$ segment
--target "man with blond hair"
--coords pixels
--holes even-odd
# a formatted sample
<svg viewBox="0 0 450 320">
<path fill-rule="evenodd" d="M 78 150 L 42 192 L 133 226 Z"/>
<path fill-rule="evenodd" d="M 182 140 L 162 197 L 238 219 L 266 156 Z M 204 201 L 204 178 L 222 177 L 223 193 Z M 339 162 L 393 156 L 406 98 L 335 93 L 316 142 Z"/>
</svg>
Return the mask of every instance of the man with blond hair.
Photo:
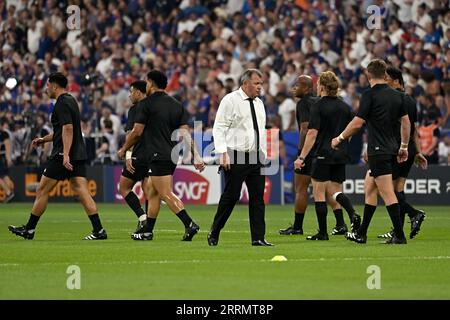
<svg viewBox="0 0 450 320">
<path fill-rule="evenodd" d="M 299 157 L 294 164 L 295 168 L 299 169 L 305 165 L 305 160 L 312 150 L 313 165 L 311 175 L 312 179 L 316 213 L 319 226 L 319 232 L 315 235 L 307 237 L 307 240 L 328 240 L 327 225 L 326 219 L 327 215 L 327 205 L 326 201 L 327 195 L 332 195 L 334 200 L 342 204 L 348 213 L 352 222 L 352 227 L 358 228 L 360 219 L 356 213 L 350 201 L 342 192 L 342 184 L 345 180 L 345 166 L 349 161 L 349 145 L 347 141 L 337 150 L 332 149 L 329 142 L 335 135 L 343 130 L 351 120 L 351 116 L 350 107 L 337 96 L 339 85 L 338 79 L 333 72 L 328 71 L 321 74 L 318 83 L 317 89 L 320 100 L 313 105 L 311 109 L 311 115 L 305 142 Z"/>
</svg>

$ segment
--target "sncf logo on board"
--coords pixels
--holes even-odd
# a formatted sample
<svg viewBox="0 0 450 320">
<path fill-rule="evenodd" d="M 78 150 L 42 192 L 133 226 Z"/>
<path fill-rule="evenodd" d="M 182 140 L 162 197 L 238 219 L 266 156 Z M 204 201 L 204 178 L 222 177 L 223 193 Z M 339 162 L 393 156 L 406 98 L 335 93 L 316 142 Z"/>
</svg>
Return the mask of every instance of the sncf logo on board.
<svg viewBox="0 0 450 320">
<path fill-rule="evenodd" d="M 178 168 L 174 174 L 174 192 L 183 202 L 193 204 L 206 204 L 207 202 L 210 185 L 210 182 L 204 177 L 202 175 L 192 171 L 180 168 Z"/>
</svg>

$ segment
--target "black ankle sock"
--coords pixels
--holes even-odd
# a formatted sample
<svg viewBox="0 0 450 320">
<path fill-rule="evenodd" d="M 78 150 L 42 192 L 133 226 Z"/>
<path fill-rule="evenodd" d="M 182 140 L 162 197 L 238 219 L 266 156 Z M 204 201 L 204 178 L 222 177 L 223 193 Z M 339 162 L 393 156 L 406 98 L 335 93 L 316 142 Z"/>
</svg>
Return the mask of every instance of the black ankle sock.
<svg viewBox="0 0 450 320">
<path fill-rule="evenodd" d="M 293 228 L 296 230 L 302 229 L 303 225 L 304 215 L 304 213 L 301 213 L 295 212 L 294 218 L 295 217 Z"/>
<path fill-rule="evenodd" d="M 370 224 L 372 218 L 375 212 L 376 208 L 376 206 L 365 204 L 363 218 L 363 220 L 359 229 L 357 232 L 358 232 L 358 234 L 362 236 L 367 234 L 367 231 Z"/>
<path fill-rule="evenodd" d="M 347 212 L 350 219 L 350 221 L 353 217 L 355 213 L 354 207 L 353 206 L 350 200 L 346 195 L 341 192 L 336 196 L 336 200 L 346 211 Z"/>
<path fill-rule="evenodd" d="M 147 217 L 147 223 L 145 228 L 145 232 L 153 232 L 154 226 L 156 222 L 156 218 L 151 218 Z"/>
<path fill-rule="evenodd" d="M 134 212 L 138 218 L 145 213 L 142 208 L 139 200 L 135 193 L 132 191 L 130 191 L 126 196 L 125 198 L 124 198 L 128 205 Z"/>
<path fill-rule="evenodd" d="M 402 210 L 400 209 L 400 219 L 402 230 L 404 226 L 404 224 L 406 213 Z"/>
<path fill-rule="evenodd" d="M 396 196 L 398 200 L 400 215 L 400 219 L 401 225 L 403 228 L 406 213 L 405 206 L 405 197 L 404 192 L 395 192 Z"/>
<path fill-rule="evenodd" d="M 88 216 L 90 220 L 93 227 L 93 231 L 96 232 L 100 231 L 103 228 L 98 214 L 96 213 L 92 215 L 90 215 Z"/>
<path fill-rule="evenodd" d="M 402 211 L 406 214 L 404 215 L 408 214 L 409 217 L 412 218 L 416 216 L 420 211 L 414 208 L 408 203 L 405 201 L 403 205 L 403 209 L 404 208 Z"/>
<path fill-rule="evenodd" d="M 335 209 L 337 210 L 333 210 L 335 216 L 336 222 L 336 226 L 343 226 L 345 224 L 343 216 L 343 212 L 342 209 Z"/>
<path fill-rule="evenodd" d="M 387 208 L 387 209 L 393 225 L 395 234 L 400 237 L 404 237 L 403 230 L 401 223 L 400 212 L 400 207 L 398 203 L 395 203 L 385 207 Z"/>
<path fill-rule="evenodd" d="M 189 227 L 190 223 L 193 221 L 187 213 L 185 209 L 184 209 L 175 215 L 177 215 L 177 216 L 183 223 L 186 228 Z"/>
<path fill-rule="evenodd" d="M 402 204 L 405 200 L 405 195 L 403 191 L 401 192 L 395 192 L 395 194 L 398 200 L 399 204 Z"/>
<path fill-rule="evenodd" d="M 407 213 L 410 218 L 412 218 L 417 215 L 418 212 L 419 214 L 419 211 L 411 206 L 407 201 L 406 203 L 406 198 L 404 193 L 403 191 L 401 192 L 396 192 L 396 195 L 399 202 L 401 212 L 405 215 Z"/>
<path fill-rule="evenodd" d="M 322 234 L 327 234 L 327 219 L 326 221 L 327 215 L 327 206 L 326 202 L 315 202 L 315 206 L 319 227 L 319 233 Z"/>
<path fill-rule="evenodd" d="M 33 230 L 35 229 L 40 218 L 40 216 L 37 216 L 31 213 L 28 221 L 26 225 L 26 229 L 29 230 Z"/>
</svg>

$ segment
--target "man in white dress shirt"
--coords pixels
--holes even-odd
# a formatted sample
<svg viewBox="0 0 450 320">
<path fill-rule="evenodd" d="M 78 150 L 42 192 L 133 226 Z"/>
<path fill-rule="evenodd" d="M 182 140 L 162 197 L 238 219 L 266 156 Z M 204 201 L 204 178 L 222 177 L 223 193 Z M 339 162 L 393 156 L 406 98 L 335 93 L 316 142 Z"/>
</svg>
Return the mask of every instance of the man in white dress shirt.
<svg viewBox="0 0 450 320">
<path fill-rule="evenodd" d="M 239 199 L 243 182 L 245 181 L 249 192 L 249 214 L 252 245 L 257 246 L 272 246 L 265 239 L 265 209 L 264 198 L 265 176 L 260 172 L 266 157 L 266 138 L 265 127 L 266 116 L 263 102 L 257 97 L 261 94 L 262 84 L 262 73 L 255 69 L 248 69 L 241 76 L 239 89 L 228 94 L 222 99 L 218 109 L 213 129 L 213 134 L 216 153 L 220 155 L 220 168 L 224 172 L 225 186 L 208 238 L 208 244 L 215 247 L 218 243 L 219 235 Z"/>
</svg>

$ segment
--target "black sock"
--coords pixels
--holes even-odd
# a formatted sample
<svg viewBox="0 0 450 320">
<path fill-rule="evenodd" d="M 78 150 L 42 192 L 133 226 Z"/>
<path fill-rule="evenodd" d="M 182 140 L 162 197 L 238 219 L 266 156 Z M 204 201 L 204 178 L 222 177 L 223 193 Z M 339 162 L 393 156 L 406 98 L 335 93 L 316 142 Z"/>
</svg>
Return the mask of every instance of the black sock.
<svg viewBox="0 0 450 320">
<path fill-rule="evenodd" d="M 93 231 L 96 232 L 98 232 L 103 228 L 98 214 L 96 213 L 92 215 L 90 215 L 88 216 L 90 220 L 93 227 Z"/>
<path fill-rule="evenodd" d="M 402 204 L 402 203 L 399 202 L 399 213 L 400 221 L 402 229 L 403 229 L 406 213 L 405 208 Z"/>
<path fill-rule="evenodd" d="M 30 217 L 26 225 L 26 229 L 29 230 L 33 230 L 35 229 L 40 218 L 40 216 L 37 216 L 31 213 L 30 216 Z"/>
<path fill-rule="evenodd" d="M 343 226 L 345 224 L 343 216 L 343 212 L 342 209 L 335 209 L 337 210 L 333 210 L 335 216 L 336 222 L 336 226 Z"/>
<path fill-rule="evenodd" d="M 145 214 L 148 214 L 148 200 L 145 200 Z"/>
<path fill-rule="evenodd" d="M 405 205 L 405 197 L 404 192 L 395 192 L 398 202 L 400 209 L 400 221 L 403 228 L 404 225 L 404 219 L 406 214 Z"/>
<path fill-rule="evenodd" d="M 404 226 L 404 223 L 406 214 L 400 207 L 400 219 L 402 230 Z"/>
<path fill-rule="evenodd" d="M 189 227 L 189 226 L 192 221 L 192 219 L 190 217 L 187 213 L 185 209 L 184 209 L 175 215 L 183 222 L 183 223 L 186 228 Z"/>
<path fill-rule="evenodd" d="M 401 192 L 396 192 L 396 195 L 399 202 L 401 212 L 402 212 L 404 216 L 407 213 L 410 218 L 412 218 L 417 215 L 417 214 L 419 211 L 411 206 L 410 204 L 406 202 L 406 198 L 404 193 L 403 191 Z"/>
<path fill-rule="evenodd" d="M 153 232 L 154 227 L 156 220 L 156 218 L 151 218 L 147 217 L 147 223 L 145 227 L 145 232 Z"/>
<path fill-rule="evenodd" d="M 301 213 L 295 212 L 294 218 L 295 217 L 293 228 L 296 230 L 302 229 L 303 225 L 304 215 L 304 213 Z"/>
<path fill-rule="evenodd" d="M 319 227 L 319 233 L 322 234 L 327 234 L 327 206 L 326 202 L 315 202 L 315 206 Z"/>
<path fill-rule="evenodd" d="M 375 212 L 376 208 L 376 206 L 365 204 L 363 218 L 363 220 L 359 229 L 357 232 L 358 232 L 358 234 L 362 236 L 367 234 L 367 231 L 370 224 L 372 218 Z"/>
<path fill-rule="evenodd" d="M 124 198 L 128 205 L 134 212 L 138 218 L 142 215 L 146 214 L 145 213 L 142 208 L 139 200 L 135 193 L 132 191 L 130 191 L 126 196 L 125 198 Z"/>
<path fill-rule="evenodd" d="M 346 195 L 341 192 L 336 196 L 336 200 L 346 211 L 347 212 L 350 219 L 351 221 L 355 213 L 355 211 L 350 200 Z"/>
<path fill-rule="evenodd" d="M 403 230 L 401 223 L 400 214 L 400 207 L 398 203 L 395 203 L 385 207 L 387 208 L 387 209 L 393 225 L 394 227 L 394 233 L 399 237 L 404 237 Z"/>
</svg>

